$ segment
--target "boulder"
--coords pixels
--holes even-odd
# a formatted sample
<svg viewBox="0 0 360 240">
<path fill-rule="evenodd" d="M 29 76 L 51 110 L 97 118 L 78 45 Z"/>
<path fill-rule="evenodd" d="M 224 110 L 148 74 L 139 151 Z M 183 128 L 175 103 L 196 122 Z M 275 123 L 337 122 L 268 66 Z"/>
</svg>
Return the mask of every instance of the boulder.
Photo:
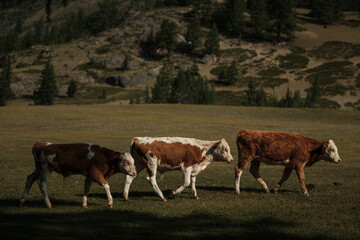
<svg viewBox="0 0 360 240">
<path fill-rule="evenodd" d="M 199 62 L 205 64 L 205 65 L 209 64 L 213 64 L 217 62 L 217 58 L 216 55 L 212 54 L 211 55 L 207 54 L 203 56 L 203 58 L 199 60 Z"/>
</svg>

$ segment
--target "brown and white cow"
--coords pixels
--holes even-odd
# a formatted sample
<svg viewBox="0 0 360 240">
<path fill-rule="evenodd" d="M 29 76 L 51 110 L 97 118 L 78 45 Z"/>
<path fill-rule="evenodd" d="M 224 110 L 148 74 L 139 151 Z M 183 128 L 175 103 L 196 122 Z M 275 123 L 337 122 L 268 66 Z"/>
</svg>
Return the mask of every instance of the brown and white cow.
<svg viewBox="0 0 360 240">
<path fill-rule="evenodd" d="M 257 180 L 266 192 L 270 192 L 266 184 L 260 176 L 259 171 L 260 162 L 275 165 L 284 165 L 285 169 L 282 177 L 275 187 L 274 192 L 277 193 L 283 182 L 287 180 L 294 168 L 296 172 L 303 192 L 307 196 L 309 195 L 305 184 L 304 167 L 312 166 L 316 161 L 323 160 L 338 163 L 341 161 L 337 148 L 333 140 L 320 141 L 302 136 L 294 133 L 276 132 L 265 131 L 245 130 L 243 129 L 237 132 L 238 162 L 235 168 L 235 190 L 236 194 L 240 194 L 240 178 L 243 171 L 247 165 L 251 162 L 250 172 Z"/>
<path fill-rule="evenodd" d="M 130 151 L 135 161 L 136 169 L 137 173 L 146 168 L 147 172 L 146 178 L 160 198 L 164 201 L 166 200 L 158 186 L 156 180 L 156 174 L 158 170 L 161 173 L 172 170 L 182 170 L 185 183 L 176 190 L 172 192 L 172 196 L 180 193 L 191 184 L 193 196 L 196 200 L 198 198 L 195 186 L 196 176 L 208 166 L 213 161 L 223 161 L 232 162 L 233 158 L 230 152 L 230 148 L 227 142 L 223 139 L 216 141 L 205 141 L 191 138 L 169 137 L 152 138 L 150 137 L 137 137 L 132 140 Z M 126 179 L 123 196 L 127 200 L 130 186 L 135 176 L 126 176 Z"/>
<path fill-rule="evenodd" d="M 51 204 L 47 194 L 46 184 L 52 171 L 59 173 L 65 177 L 76 174 L 85 176 L 86 178 L 84 187 L 83 206 L 85 209 L 87 206 L 87 196 L 91 186 L 92 182 L 96 182 L 105 188 L 108 200 L 108 205 L 111 209 L 113 205 L 113 199 L 110 192 L 109 184 L 106 180 L 116 173 L 120 172 L 128 175 L 135 176 L 136 172 L 134 161 L 130 153 L 121 153 L 93 144 L 78 143 L 68 144 L 56 144 L 40 142 L 33 145 L 32 151 L 35 161 L 35 171 L 27 177 L 26 186 L 19 204 L 23 205 L 33 183 L 38 179 L 38 184 L 46 205 L 49 208 L 51 208 Z"/>
</svg>

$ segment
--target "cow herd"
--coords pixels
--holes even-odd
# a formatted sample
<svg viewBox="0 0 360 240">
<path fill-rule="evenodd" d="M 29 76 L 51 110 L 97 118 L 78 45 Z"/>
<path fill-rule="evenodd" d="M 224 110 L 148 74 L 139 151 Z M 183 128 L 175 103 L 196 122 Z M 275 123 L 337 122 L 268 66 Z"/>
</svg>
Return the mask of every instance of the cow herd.
<svg viewBox="0 0 360 240">
<path fill-rule="evenodd" d="M 121 153 L 95 144 L 76 143 L 70 144 L 55 144 L 47 142 L 41 142 L 34 144 L 32 151 L 35 162 L 35 170 L 27 177 L 25 189 L 20 201 L 20 206 L 23 206 L 33 183 L 37 181 L 45 203 L 48 208 L 52 206 L 48 197 L 46 185 L 52 170 L 66 177 L 76 174 L 85 176 L 83 207 L 87 208 L 87 198 L 92 182 L 98 183 L 105 189 L 109 207 L 113 208 L 113 200 L 107 180 L 113 175 L 120 172 L 126 174 L 126 179 L 123 194 L 124 198 L 128 201 L 130 185 L 139 172 L 146 169 L 146 178 L 157 194 L 162 200 L 167 201 L 156 182 L 156 174 L 172 170 L 179 170 L 183 172 L 184 184 L 172 191 L 171 195 L 180 194 L 190 183 L 194 199 L 198 199 L 195 183 L 197 175 L 207 167 L 212 161 L 225 161 L 229 163 L 233 161 L 229 146 L 225 139 L 214 141 L 205 141 L 192 138 L 170 137 L 136 137 L 131 140 L 130 152 Z M 320 141 L 292 133 L 248 130 L 241 129 L 237 134 L 236 142 L 238 150 L 238 162 L 235 167 L 235 193 L 240 195 L 240 178 L 243 171 L 249 163 L 251 163 L 250 172 L 266 192 L 270 192 L 265 182 L 259 174 L 259 167 L 261 162 L 268 164 L 285 166 L 283 176 L 274 189 L 276 194 L 283 182 L 287 180 L 294 168 L 296 172 L 303 192 L 308 197 L 308 192 L 305 184 L 304 167 L 309 166 L 320 160 L 338 163 L 341 161 L 336 145 L 332 140 Z"/>
</svg>

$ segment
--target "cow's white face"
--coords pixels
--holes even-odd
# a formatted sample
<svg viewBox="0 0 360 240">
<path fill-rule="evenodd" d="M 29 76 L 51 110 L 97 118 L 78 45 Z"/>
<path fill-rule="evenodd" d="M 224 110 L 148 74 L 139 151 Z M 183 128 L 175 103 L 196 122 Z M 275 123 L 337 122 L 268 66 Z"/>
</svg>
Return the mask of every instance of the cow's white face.
<svg viewBox="0 0 360 240">
<path fill-rule="evenodd" d="M 339 163 L 341 160 L 338 153 L 338 150 L 333 140 L 328 140 L 328 141 L 324 143 L 323 148 L 324 146 L 324 150 L 325 160 L 331 162 Z"/>
<path fill-rule="evenodd" d="M 123 156 L 122 160 L 120 164 L 120 168 L 122 171 L 124 173 L 131 176 L 136 176 L 137 172 L 136 171 L 135 163 L 133 158 L 129 152 L 125 152 L 123 155 Z"/>
<path fill-rule="evenodd" d="M 231 154 L 229 145 L 228 144 L 225 139 L 221 139 L 219 143 L 217 143 L 218 145 L 217 149 L 214 152 L 214 154 L 218 155 L 215 157 L 220 159 L 219 160 L 223 161 L 227 161 L 229 163 L 233 161 L 233 158 Z"/>
</svg>

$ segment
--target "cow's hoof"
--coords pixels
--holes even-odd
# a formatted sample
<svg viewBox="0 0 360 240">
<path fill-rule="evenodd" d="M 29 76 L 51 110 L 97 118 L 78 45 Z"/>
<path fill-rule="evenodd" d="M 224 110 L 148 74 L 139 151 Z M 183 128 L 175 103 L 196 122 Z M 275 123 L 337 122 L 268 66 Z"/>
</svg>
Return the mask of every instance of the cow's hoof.
<svg viewBox="0 0 360 240">
<path fill-rule="evenodd" d="M 83 205 L 83 208 L 88 208 L 88 206 L 87 205 Z"/>
<path fill-rule="evenodd" d="M 113 205 L 112 204 L 108 204 L 109 209 L 110 208 L 113 208 Z"/>
<path fill-rule="evenodd" d="M 23 207 L 25 202 L 25 201 L 26 200 L 22 199 L 20 201 L 20 207 Z"/>
<path fill-rule="evenodd" d="M 236 196 L 237 195 L 240 195 L 240 191 L 235 191 Z"/>
<path fill-rule="evenodd" d="M 176 194 L 175 190 L 174 192 L 173 190 L 170 194 L 170 196 L 175 196 Z"/>
<path fill-rule="evenodd" d="M 164 198 L 163 197 L 162 201 L 166 202 L 168 201 Z"/>
<path fill-rule="evenodd" d="M 198 196 L 194 196 L 195 201 L 196 200 L 199 200 L 199 197 Z"/>
</svg>

